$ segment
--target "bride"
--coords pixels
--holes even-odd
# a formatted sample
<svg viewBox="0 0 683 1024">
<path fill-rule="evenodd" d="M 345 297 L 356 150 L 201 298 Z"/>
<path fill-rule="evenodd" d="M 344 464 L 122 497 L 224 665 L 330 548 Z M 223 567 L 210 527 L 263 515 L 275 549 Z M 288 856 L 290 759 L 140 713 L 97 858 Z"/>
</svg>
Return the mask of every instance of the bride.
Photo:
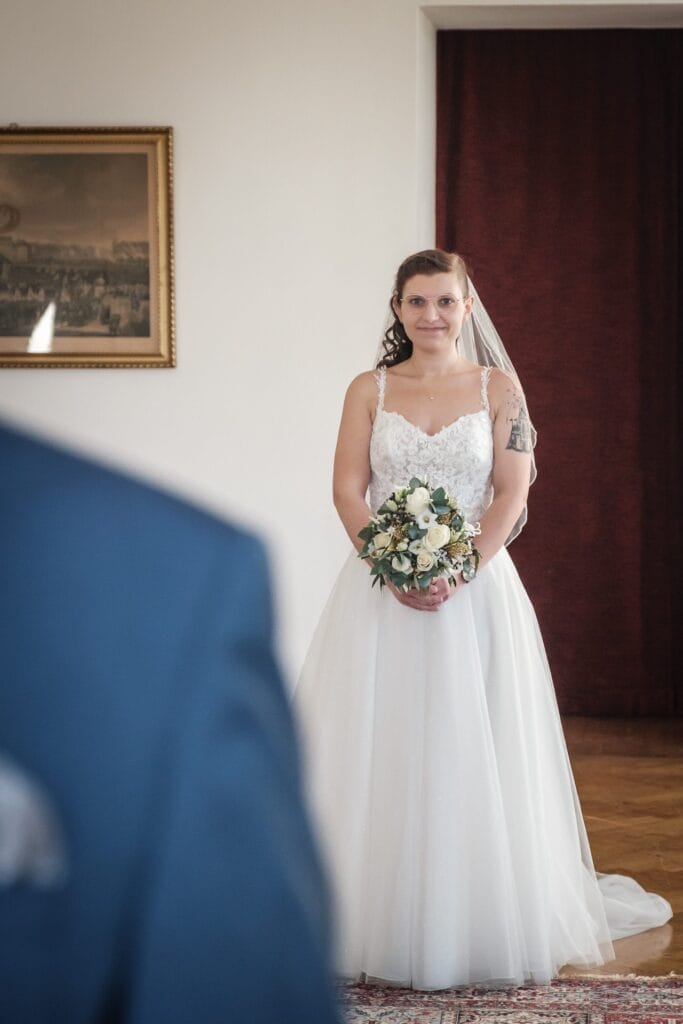
<svg viewBox="0 0 683 1024">
<path fill-rule="evenodd" d="M 377 371 L 361 374 L 348 386 L 334 464 L 334 504 L 356 550 L 363 546 L 357 535 L 390 492 L 417 477 L 452 494 L 470 522 L 480 522 L 480 567 L 472 582 L 436 580 L 426 592 L 372 589 L 367 565 L 352 550 L 339 576 L 313 638 L 293 699 L 302 729 L 310 800 L 330 872 L 337 918 L 336 967 L 341 977 L 381 980 L 426 990 L 470 984 L 502 985 L 549 982 L 564 964 L 597 965 L 615 957 L 611 941 L 664 923 L 672 915 L 669 904 L 627 877 L 595 873 L 566 748 L 550 674 L 535 614 L 506 547 L 525 523 L 527 491 L 535 475 L 534 433 L 518 378 L 458 256 L 435 249 L 409 256 L 398 269 L 391 305 L 394 321 L 386 334 Z"/>
</svg>

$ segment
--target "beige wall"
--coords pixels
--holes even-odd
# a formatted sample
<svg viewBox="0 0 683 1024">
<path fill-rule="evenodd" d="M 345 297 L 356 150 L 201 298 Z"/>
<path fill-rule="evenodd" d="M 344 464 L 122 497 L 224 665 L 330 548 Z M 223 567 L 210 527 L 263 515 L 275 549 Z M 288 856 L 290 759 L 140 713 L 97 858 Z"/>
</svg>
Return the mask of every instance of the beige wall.
<svg viewBox="0 0 683 1024">
<path fill-rule="evenodd" d="M 350 377 L 370 366 L 384 317 L 393 270 L 403 254 L 433 242 L 434 26 L 414 0 L 249 0 L 122 0 L 119 4 L 97 0 L 2 0 L 3 33 L 0 42 L 0 122 L 27 125 L 173 125 L 175 132 L 175 200 L 178 367 L 174 370 L 0 370 L 0 415 L 138 473 L 252 525 L 267 536 L 276 574 L 282 648 L 291 677 L 296 671 L 330 585 L 349 546 L 329 499 L 331 460 L 342 397 Z M 569 17 L 573 5 L 457 4 L 432 4 L 431 19 L 504 24 L 536 7 L 538 19 Z M 680 18 L 681 4 L 599 5 L 618 24 L 647 6 L 653 18 Z M 251 512 L 249 495 L 270 493 L 271 504 Z"/>
</svg>

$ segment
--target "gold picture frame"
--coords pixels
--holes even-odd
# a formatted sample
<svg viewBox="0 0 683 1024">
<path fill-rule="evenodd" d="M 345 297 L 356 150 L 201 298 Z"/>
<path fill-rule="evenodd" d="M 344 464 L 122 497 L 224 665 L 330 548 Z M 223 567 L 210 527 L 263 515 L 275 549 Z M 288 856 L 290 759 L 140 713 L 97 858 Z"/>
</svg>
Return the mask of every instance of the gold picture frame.
<svg viewBox="0 0 683 1024">
<path fill-rule="evenodd" d="M 173 222 L 173 136 L 171 127 L 139 128 L 26 128 L 13 125 L 0 130 L 0 367 L 168 368 L 176 365 L 175 332 Z"/>
</svg>

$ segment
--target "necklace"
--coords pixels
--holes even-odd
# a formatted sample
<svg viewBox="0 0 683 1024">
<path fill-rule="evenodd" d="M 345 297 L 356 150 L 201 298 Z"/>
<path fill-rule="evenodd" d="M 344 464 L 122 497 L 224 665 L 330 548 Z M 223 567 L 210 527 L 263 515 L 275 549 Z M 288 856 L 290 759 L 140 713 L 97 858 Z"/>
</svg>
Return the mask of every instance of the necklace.
<svg viewBox="0 0 683 1024">
<path fill-rule="evenodd" d="M 432 394 L 427 394 L 426 397 L 427 397 L 429 401 L 435 401 L 437 396 Z"/>
<path fill-rule="evenodd" d="M 435 400 L 437 396 L 434 394 L 429 394 L 427 391 L 426 396 L 429 401 L 435 401 Z"/>
<path fill-rule="evenodd" d="M 436 394 L 429 394 L 425 386 L 425 397 L 430 401 L 436 401 Z M 426 378 L 423 377 L 421 381 L 419 377 L 417 378 L 421 391 L 422 389 L 421 385 L 426 382 Z M 433 377 L 434 382 L 443 378 Z M 451 374 L 446 376 L 452 376 Z"/>
</svg>

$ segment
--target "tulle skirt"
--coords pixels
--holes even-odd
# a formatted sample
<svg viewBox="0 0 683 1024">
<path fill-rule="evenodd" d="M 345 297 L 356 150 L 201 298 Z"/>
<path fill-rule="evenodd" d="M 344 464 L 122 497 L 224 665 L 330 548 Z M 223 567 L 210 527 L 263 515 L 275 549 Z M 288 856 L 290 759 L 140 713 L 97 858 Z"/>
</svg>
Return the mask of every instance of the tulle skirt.
<svg viewBox="0 0 683 1024">
<path fill-rule="evenodd" d="M 502 985 L 549 982 L 563 964 L 598 965 L 614 957 L 611 941 L 664 923 L 672 914 L 668 903 L 624 876 L 595 874 L 566 748 L 550 673 L 535 613 L 507 551 L 503 548 L 469 585 L 462 585 L 438 613 L 423 613 L 400 605 L 390 593 L 371 588 L 367 566 L 352 552 L 344 565 L 317 628 L 293 698 L 303 742 L 306 785 L 332 887 L 336 926 L 336 968 L 340 977 L 378 979 L 426 990 L 476 983 Z"/>
</svg>

